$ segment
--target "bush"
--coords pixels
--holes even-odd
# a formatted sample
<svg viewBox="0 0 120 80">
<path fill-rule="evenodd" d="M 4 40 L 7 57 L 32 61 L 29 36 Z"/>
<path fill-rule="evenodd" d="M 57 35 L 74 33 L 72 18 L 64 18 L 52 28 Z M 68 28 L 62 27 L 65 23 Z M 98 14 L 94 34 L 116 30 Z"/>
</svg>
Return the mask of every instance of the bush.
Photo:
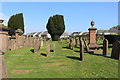
<svg viewBox="0 0 120 80">
<path fill-rule="evenodd" d="M 107 39 L 110 45 L 111 44 L 112 44 L 117 41 L 120 41 L 120 35 L 106 35 L 104 36 L 106 40 Z"/>
<path fill-rule="evenodd" d="M 51 35 L 53 41 L 58 41 L 60 37 L 64 32 L 65 30 L 64 17 L 63 15 L 55 15 L 50 17 L 46 26 L 47 29 L 49 34 Z"/>
</svg>

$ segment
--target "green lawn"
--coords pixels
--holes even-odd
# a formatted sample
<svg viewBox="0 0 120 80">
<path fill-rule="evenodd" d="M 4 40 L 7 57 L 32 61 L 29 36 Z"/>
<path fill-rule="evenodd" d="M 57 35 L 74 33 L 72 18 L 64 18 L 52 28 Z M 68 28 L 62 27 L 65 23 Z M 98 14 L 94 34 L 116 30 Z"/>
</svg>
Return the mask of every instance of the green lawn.
<svg viewBox="0 0 120 80">
<path fill-rule="evenodd" d="M 39 52 L 34 54 L 33 51 L 32 53 L 33 48 L 25 48 L 17 50 L 9 51 L 6 53 L 5 54 L 5 60 L 8 72 L 9 79 L 10 78 L 118 78 L 118 60 L 113 59 L 100 55 L 98 55 L 103 53 L 96 54 L 96 55 L 85 53 L 84 54 L 84 62 L 81 62 L 79 59 L 79 48 L 74 48 L 74 50 L 67 49 L 68 45 L 65 41 L 62 43 L 55 42 L 56 44 L 57 45 L 56 52 L 52 52 L 50 53 L 51 55 L 47 57 L 43 55 L 45 55 L 46 54 L 45 47 L 46 49 L 45 45 L 43 46 Z M 55 43 L 53 42 L 51 42 L 51 44 Z M 110 53 L 109 51 L 109 57 L 110 55 L 111 51 Z M 52 46 L 51 45 L 51 50 L 52 48 Z M 110 51 L 112 50 L 110 49 L 109 49 Z"/>
</svg>

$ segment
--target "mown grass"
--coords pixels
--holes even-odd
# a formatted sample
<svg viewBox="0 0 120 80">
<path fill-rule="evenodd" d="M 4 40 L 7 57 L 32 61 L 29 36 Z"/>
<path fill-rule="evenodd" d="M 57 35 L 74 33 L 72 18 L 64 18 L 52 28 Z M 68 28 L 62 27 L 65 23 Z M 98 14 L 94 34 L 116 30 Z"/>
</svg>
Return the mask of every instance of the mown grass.
<svg viewBox="0 0 120 80">
<path fill-rule="evenodd" d="M 64 40 L 62 43 L 56 42 L 51 42 L 51 49 L 53 49 L 53 44 L 56 43 L 56 51 L 54 52 L 50 52 L 51 55 L 47 57 L 45 56 L 46 52 L 46 45 L 42 46 L 40 51 L 39 52 L 34 54 L 33 51 L 32 53 L 33 48 L 26 48 L 10 51 L 9 50 L 6 54 L 5 52 L 5 61 L 7 66 L 8 74 L 9 78 L 118 78 L 118 60 L 117 60 L 110 58 L 109 59 L 111 52 L 111 48 L 109 48 L 109 52 L 110 50 L 108 57 L 105 57 L 99 54 L 103 54 L 101 53 L 95 53 L 99 55 L 88 54 L 90 53 L 84 53 L 84 62 L 80 61 L 79 52 L 79 46 L 78 48 L 74 48 L 74 50 L 68 49 L 68 45 Z"/>
</svg>

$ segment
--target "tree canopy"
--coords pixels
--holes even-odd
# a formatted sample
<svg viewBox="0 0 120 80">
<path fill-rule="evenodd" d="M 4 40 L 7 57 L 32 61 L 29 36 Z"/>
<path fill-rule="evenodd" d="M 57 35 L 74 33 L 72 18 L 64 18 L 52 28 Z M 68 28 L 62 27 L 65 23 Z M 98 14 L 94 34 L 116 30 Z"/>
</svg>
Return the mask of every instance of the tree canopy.
<svg viewBox="0 0 120 80">
<path fill-rule="evenodd" d="M 8 34 L 11 35 L 15 35 L 15 30 L 20 29 L 23 31 L 24 34 L 24 22 L 23 13 L 18 13 L 20 14 L 13 15 L 11 16 L 8 22 L 8 26 L 9 30 Z"/>
<path fill-rule="evenodd" d="M 58 41 L 60 37 L 63 33 L 65 30 L 64 18 L 63 15 L 53 15 L 55 16 L 51 16 L 48 21 L 46 28 L 47 28 L 48 32 L 51 36 L 53 41 Z"/>
</svg>

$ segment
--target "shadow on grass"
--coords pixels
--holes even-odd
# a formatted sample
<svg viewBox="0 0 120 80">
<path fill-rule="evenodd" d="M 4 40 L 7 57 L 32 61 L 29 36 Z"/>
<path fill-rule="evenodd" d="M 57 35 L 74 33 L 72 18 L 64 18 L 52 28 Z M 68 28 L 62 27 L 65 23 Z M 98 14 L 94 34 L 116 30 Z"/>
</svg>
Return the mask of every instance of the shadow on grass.
<svg viewBox="0 0 120 80">
<path fill-rule="evenodd" d="M 50 52 L 54 52 L 54 50 L 50 50 Z"/>
<path fill-rule="evenodd" d="M 86 52 L 84 53 L 88 53 L 92 55 L 101 56 L 108 58 L 112 58 L 110 56 L 106 56 L 102 54 L 97 54 L 93 52 L 95 51 L 88 51 L 90 52 Z"/>
<path fill-rule="evenodd" d="M 69 47 L 61 47 L 63 48 L 70 49 Z"/>
<path fill-rule="evenodd" d="M 33 53 L 34 53 L 34 49 L 29 50 Z"/>
<path fill-rule="evenodd" d="M 74 50 L 74 52 L 78 52 L 77 53 L 81 51 L 77 50 Z"/>
<path fill-rule="evenodd" d="M 66 56 L 66 57 L 71 59 L 80 60 L 80 58 L 79 57 L 71 56 Z"/>
<path fill-rule="evenodd" d="M 41 53 L 41 55 L 46 57 L 47 55 L 45 53 Z"/>
</svg>

